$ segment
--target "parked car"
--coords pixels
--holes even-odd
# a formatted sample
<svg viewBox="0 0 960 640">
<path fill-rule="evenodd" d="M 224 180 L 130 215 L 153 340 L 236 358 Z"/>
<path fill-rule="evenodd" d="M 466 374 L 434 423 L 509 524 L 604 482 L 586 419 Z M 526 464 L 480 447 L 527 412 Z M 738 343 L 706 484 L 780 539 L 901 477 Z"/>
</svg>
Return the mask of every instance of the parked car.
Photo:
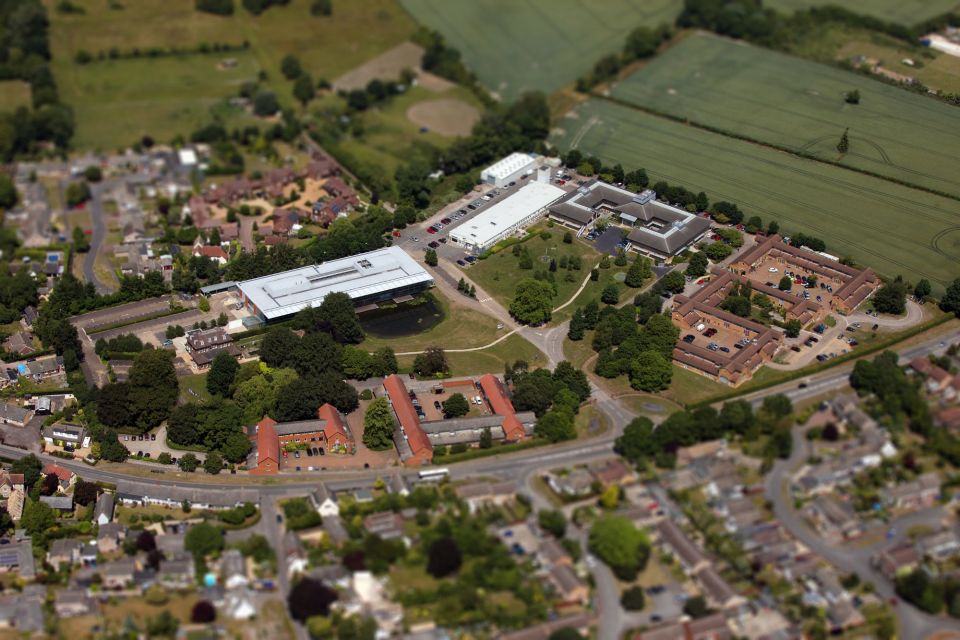
<svg viewBox="0 0 960 640">
<path fill-rule="evenodd" d="M 444 237 L 439 237 L 438 240 L 441 243 L 446 243 L 447 241 L 448 240 Z"/>
<path fill-rule="evenodd" d="M 472 256 L 467 256 L 465 257 L 465 261 L 472 264 L 472 263 L 476 262 L 477 258 L 476 257 L 471 255 Z"/>
<path fill-rule="evenodd" d="M 441 219 L 441 221 L 442 224 L 449 224 L 451 221 L 451 219 L 449 218 L 445 218 Z"/>
<path fill-rule="evenodd" d="M 439 247 L 439 243 L 436 241 L 432 241 L 427 245 L 432 248 L 436 248 Z"/>
<path fill-rule="evenodd" d="M 459 266 L 466 266 L 466 262 L 464 260 L 460 259 L 459 259 L 456 261 Z"/>
<path fill-rule="evenodd" d="M 687 334 L 689 335 L 684 336 L 683 341 L 689 344 L 693 343 L 695 339 L 695 335 L 691 334 Z"/>
</svg>

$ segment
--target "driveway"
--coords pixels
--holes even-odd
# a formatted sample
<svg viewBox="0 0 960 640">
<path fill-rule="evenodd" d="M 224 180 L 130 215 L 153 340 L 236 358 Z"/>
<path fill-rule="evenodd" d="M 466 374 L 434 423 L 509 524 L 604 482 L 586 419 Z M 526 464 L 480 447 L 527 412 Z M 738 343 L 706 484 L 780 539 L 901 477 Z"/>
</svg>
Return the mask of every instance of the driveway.
<svg viewBox="0 0 960 640">
<path fill-rule="evenodd" d="M 881 327 L 895 329 L 901 329 L 908 328 L 920 323 L 923 318 L 923 310 L 920 304 L 913 300 L 908 299 L 906 304 L 907 310 L 903 316 L 894 316 L 885 314 L 881 314 L 875 317 L 864 312 L 855 312 L 848 317 L 848 323 L 858 322 L 870 326 L 877 324 Z"/>
<path fill-rule="evenodd" d="M 622 240 L 625 234 L 618 226 L 610 225 L 593 243 L 594 249 L 602 254 L 616 255 L 618 252 L 618 245 Z"/>
</svg>

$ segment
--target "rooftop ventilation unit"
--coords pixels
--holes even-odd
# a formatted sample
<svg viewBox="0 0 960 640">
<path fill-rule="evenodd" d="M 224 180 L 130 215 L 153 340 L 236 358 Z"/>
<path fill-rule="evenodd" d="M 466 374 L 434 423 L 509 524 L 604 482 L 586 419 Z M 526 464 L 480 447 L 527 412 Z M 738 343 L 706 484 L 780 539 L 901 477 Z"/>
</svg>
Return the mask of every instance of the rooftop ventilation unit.
<svg viewBox="0 0 960 640">
<path fill-rule="evenodd" d="M 633 202 L 640 204 L 646 204 L 656 198 L 656 192 L 650 189 L 646 189 L 637 195 L 633 198 Z"/>
</svg>

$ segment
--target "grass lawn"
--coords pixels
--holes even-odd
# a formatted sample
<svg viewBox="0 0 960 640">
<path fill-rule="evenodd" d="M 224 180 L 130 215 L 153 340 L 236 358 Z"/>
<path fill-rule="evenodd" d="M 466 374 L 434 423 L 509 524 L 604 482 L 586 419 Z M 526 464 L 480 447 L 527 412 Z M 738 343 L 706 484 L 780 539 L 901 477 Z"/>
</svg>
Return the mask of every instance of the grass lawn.
<svg viewBox="0 0 960 640">
<path fill-rule="evenodd" d="M 443 149 L 455 139 L 432 131 L 421 132 L 420 128 L 407 118 L 407 110 L 417 104 L 428 104 L 435 101 L 458 100 L 482 113 L 483 107 L 472 93 L 463 87 L 455 86 L 439 93 L 418 86 L 412 88 L 404 94 L 393 98 L 379 108 L 372 108 L 362 114 L 363 133 L 359 138 L 353 137 L 345 138 L 338 143 L 339 147 L 360 159 L 379 166 L 389 176 L 393 176 L 398 166 L 408 160 L 411 145 L 421 141 Z"/>
<path fill-rule="evenodd" d="M 31 103 L 31 90 L 30 85 L 26 82 L 18 80 L 5 80 L 0 82 L 0 112 L 8 112 L 13 111 L 22 106 L 30 107 Z"/>
<path fill-rule="evenodd" d="M 633 411 L 638 414 L 645 415 L 649 417 L 665 417 L 671 413 L 682 410 L 682 406 L 662 396 L 638 392 L 635 396 L 624 396 L 619 399 Z M 657 405 L 662 408 L 658 411 L 654 411 L 646 405 Z"/>
<path fill-rule="evenodd" d="M 417 351 L 432 346 L 440 346 L 450 349 L 479 347 L 488 344 L 506 331 L 497 329 L 497 321 L 489 316 L 457 304 L 452 304 L 435 288 L 431 293 L 444 317 L 439 323 L 428 329 L 406 336 L 394 338 L 380 338 L 368 334 L 366 338 L 359 346 L 369 351 L 388 346 L 398 353 Z"/>
<path fill-rule="evenodd" d="M 851 5 L 850 9 L 859 13 L 872 16 L 884 20 L 910 26 L 944 13 L 954 10 L 960 9 L 960 4 L 955 0 L 859 0 L 855 5 Z M 829 0 L 766 0 L 764 6 L 788 13 L 811 7 L 835 4 Z"/>
<path fill-rule="evenodd" d="M 695 34 L 662 54 L 614 88 L 612 95 L 618 99 L 692 121 L 829 160 L 951 194 L 960 195 L 960 174 L 955 169 L 960 161 L 960 112 L 954 107 L 848 71 L 707 34 Z M 845 129 L 849 129 L 850 152 L 841 156 L 835 147 Z M 844 96 L 850 90 L 858 90 L 862 98 L 857 106 L 845 103 Z"/>
<path fill-rule="evenodd" d="M 551 257 L 559 261 L 561 257 L 580 256 L 582 260 L 582 267 L 579 271 L 559 269 L 555 273 L 557 289 L 557 294 L 554 299 L 554 307 L 565 303 L 580 286 L 583 280 L 599 259 L 599 255 L 591 246 L 577 242 L 568 245 L 563 242 L 564 231 L 558 228 L 546 229 L 551 234 L 548 240 L 536 235 L 522 244 L 530 253 L 534 261 L 534 269 L 522 271 L 519 267 L 519 258 L 514 256 L 510 247 L 477 262 L 462 271 L 481 288 L 507 308 L 514 295 L 517 282 L 525 278 L 532 278 L 535 270 L 547 271 Z M 572 275 L 572 283 L 565 279 L 566 274 Z M 573 309 L 569 309 L 568 314 L 572 314 Z M 535 234 L 539 230 L 532 230 Z"/>
<path fill-rule="evenodd" d="M 102 0 L 75 0 L 84 10 L 84 14 L 63 14 L 53 9 L 56 0 L 47 0 L 55 76 L 63 99 L 77 110 L 78 132 L 74 145 L 110 149 L 148 133 L 163 141 L 176 133 L 188 133 L 224 95 L 235 95 L 241 83 L 263 70 L 282 103 L 293 104 L 291 82 L 284 80 L 279 63 L 288 52 L 297 55 L 313 79 L 332 79 L 409 38 L 417 26 L 396 0 L 370 0 L 339 3 L 331 17 L 314 17 L 309 14 L 310 0 L 291 0 L 288 5 L 274 7 L 254 17 L 238 3 L 234 16 L 222 17 L 194 11 L 194 0 L 140 0 L 113 4 Z M 74 63 L 74 55 L 82 49 L 96 56 L 100 50 L 179 46 L 185 48 L 204 43 L 226 43 L 237 45 L 246 41 L 251 46 L 245 51 L 149 60 L 94 62 L 83 67 Z M 218 71 L 215 64 L 225 58 L 237 58 L 237 69 Z"/>
<path fill-rule="evenodd" d="M 581 408 L 574 421 L 578 438 L 586 438 L 598 436 L 603 434 L 609 429 L 610 425 L 609 420 L 605 414 L 597 409 L 594 405 L 588 405 Z"/>
<path fill-rule="evenodd" d="M 206 387 L 206 373 L 184 376 L 179 378 L 180 394 L 182 400 L 195 403 L 199 402 L 204 403 L 210 401 L 212 397 Z"/>
<path fill-rule="evenodd" d="M 563 352 L 566 359 L 577 368 L 581 369 L 588 360 L 593 357 L 596 353 L 591 346 L 593 332 L 587 332 L 583 340 L 573 341 L 565 337 L 563 348 Z"/>
<path fill-rule="evenodd" d="M 514 334 L 492 347 L 479 351 L 460 353 L 446 353 L 452 376 L 463 376 L 489 372 L 502 372 L 508 362 L 512 363 L 518 360 L 525 360 L 532 369 L 546 364 L 546 358 L 534 345 L 521 336 Z M 416 356 L 400 356 L 398 360 L 402 371 L 409 371 Z"/>
<path fill-rule="evenodd" d="M 682 4 L 679 0 L 597 0 L 587 3 L 577 0 L 555 0 L 547 4 L 530 0 L 475 0 L 471 2 L 451 2 L 447 0 L 402 0 L 403 6 L 420 22 L 441 32 L 449 44 L 461 52 L 467 64 L 487 87 L 508 101 L 527 91 L 538 90 L 551 94 L 587 72 L 601 56 L 621 50 L 628 33 L 638 25 L 655 26 L 662 23 L 672 23 Z"/>
<path fill-rule="evenodd" d="M 601 293 L 605 287 L 612 283 L 618 286 L 620 302 L 632 298 L 641 290 L 628 287 L 623 282 L 625 272 L 630 268 L 612 266 L 608 269 L 600 269 L 600 279 L 596 282 L 590 281 L 570 305 L 553 314 L 551 324 L 559 323 L 572 316 L 576 309 L 594 300 L 599 302 Z M 564 299 L 557 304 L 563 304 L 568 300 Z M 582 282 L 582 278 L 577 284 L 578 288 Z"/>
<path fill-rule="evenodd" d="M 851 258 L 888 276 L 902 274 L 909 279 L 929 278 L 938 295 L 957 274 L 956 263 L 960 256 L 960 234 L 955 223 L 960 210 L 958 202 L 694 128 L 595 98 L 583 104 L 558 124 L 563 129 L 552 140 L 562 150 L 574 143 L 584 153 L 595 153 L 606 162 L 621 162 L 626 168 L 645 167 L 653 182 L 663 179 L 695 191 L 704 190 L 711 199 L 735 201 L 745 212 L 778 221 L 786 234 L 802 231 L 824 239 L 829 253 Z M 890 229 L 904 229 L 892 243 Z"/>
<path fill-rule="evenodd" d="M 124 524 L 129 525 L 134 523 L 133 516 L 137 516 L 138 521 L 148 517 L 159 515 L 168 520 L 182 520 L 197 517 L 197 512 L 186 513 L 181 508 L 169 508 L 157 505 L 144 505 L 146 506 L 134 507 L 119 506 L 117 509 L 117 520 Z"/>
</svg>

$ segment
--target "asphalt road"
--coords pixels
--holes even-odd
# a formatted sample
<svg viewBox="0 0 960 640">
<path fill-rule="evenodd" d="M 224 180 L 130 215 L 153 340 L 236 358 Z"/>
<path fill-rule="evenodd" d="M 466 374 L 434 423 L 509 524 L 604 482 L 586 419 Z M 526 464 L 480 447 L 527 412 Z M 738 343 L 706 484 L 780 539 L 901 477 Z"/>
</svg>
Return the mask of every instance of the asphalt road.
<svg viewBox="0 0 960 640">
<path fill-rule="evenodd" d="M 106 236 L 106 226 L 104 222 L 104 212 L 102 204 L 102 194 L 105 189 L 105 183 L 91 185 L 92 198 L 87 205 L 91 215 L 93 225 L 90 243 L 90 249 L 84 257 L 83 269 L 85 280 L 94 284 L 97 293 L 102 294 L 113 293 L 114 287 L 110 284 L 100 280 L 94 268 L 96 257 L 100 252 Z"/>
</svg>

